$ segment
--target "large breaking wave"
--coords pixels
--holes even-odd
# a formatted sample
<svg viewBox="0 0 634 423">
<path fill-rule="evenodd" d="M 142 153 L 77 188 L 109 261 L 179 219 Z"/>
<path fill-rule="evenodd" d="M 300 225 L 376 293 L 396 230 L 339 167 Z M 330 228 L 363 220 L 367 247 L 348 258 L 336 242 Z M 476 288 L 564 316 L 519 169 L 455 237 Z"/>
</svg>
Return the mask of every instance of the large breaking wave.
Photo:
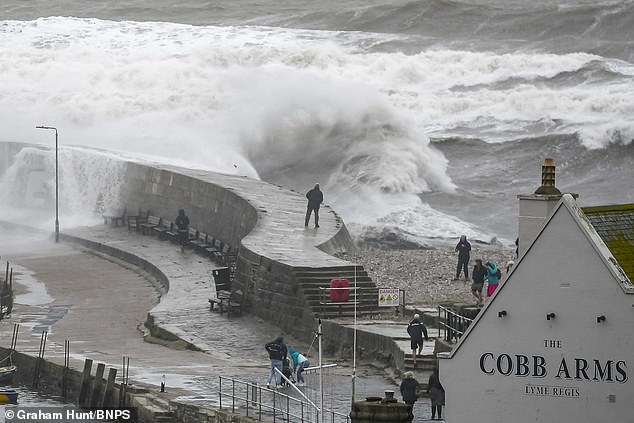
<svg viewBox="0 0 634 423">
<path fill-rule="evenodd" d="M 355 17 L 374 32 L 294 29 L 258 26 L 197 26 L 160 22 L 139 22 L 55 17 L 26 21 L 4 21 L 0 31 L 0 119 L 3 123 L 3 140 L 50 142 L 50 135 L 34 129 L 38 123 L 59 126 L 61 143 L 119 151 L 126 157 L 140 157 L 186 166 L 259 177 L 303 192 L 318 181 L 325 185 L 328 200 L 341 210 L 346 222 L 399 227 L 416 239 L 454 236 L 462 232 L 485 239 L 497 235 L 495 230 L 479 228 L 460 218 L 429 208 L 417 194 L 438 193 L 450 196 L 462 191 L 451 175 L 450 158 L 442 147 L 443 140 L 476 139 L 500 144 L 538 137 L 574 136 L 588 150 L 630 145 L 633 137 L 634 88 L 632 63 L 588 53 L 558 53 L 535 50 L 507 51 L 483 48 L 486 43 L 469 50 L 427 37 L 434 47 L 423 49 L 425 35 L 388 32 L 389 27 L 418 5 L 411 3 L 381 8 L 368 7 Z M 446 7 L 465 18 L 464 3 L 424 2 L 427 7 Z M 431 9 L 419 16 L 410 12 L 412 29 L 429 18 Z M 341 17 L 336 13 L 329 25 Z M 313 16 L 313 26 L 321 20 Z"/>
</svg>

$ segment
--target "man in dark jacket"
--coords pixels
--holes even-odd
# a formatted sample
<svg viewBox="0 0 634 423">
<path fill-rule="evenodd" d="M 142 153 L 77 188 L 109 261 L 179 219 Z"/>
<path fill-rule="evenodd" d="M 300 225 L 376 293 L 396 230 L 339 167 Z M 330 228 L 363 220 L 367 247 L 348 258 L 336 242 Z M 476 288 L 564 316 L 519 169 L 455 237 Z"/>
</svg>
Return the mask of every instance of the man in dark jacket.
<svg viewBox="0 0 634 423">
<path fill-rule="evenodd" d="M 458 261 L 455 280 L 458 280 L 462 269 L 464 271 L 465 281 L 469 280 L 468 273 L 468 265 L 470 257 L 471 245 L 467 240 L 466 234 L 460 237 L 459 243 L 456 245 L 455 250 L 458 254 Z"/>
<path fill-rule="evenodd" d="M 414 368 L 416 367 L 417 349 L 419 350 L 418 354 L 422 354 L 423 346 L 423 339 L 428 340 L 429 339 L 426 327 L 420 320 L 419 314 L 415 314 L 413 320 L 408 324 L 407 331 L 410 336 L 411 340 L 411 345 L 413 361 Z"/>
<path fill-rule="evenodd" d="M 305 220 L 305 226 L 307 227 L 309 223 L 311 212 L 314 212 L 315 218 L 315 228 L 319 228 L 319 210 L 320 206 L 323 201 L 323 194 L 320 188 L 318 182 L 314 187 L 314 188 L 307 192 L 306 197 L 308 200 L 307 210 Z"/>
<path fill-rule="evenodd" d="M 420 386 L 418 382 L 414 377 L 412 372 L 409 371 L 405 373 L 404 378 L 400 385 L 400 389 L 403 401 L 413 407 L 414 404 L 418 398 L 419 394 Z"/>
<path fill-rule="evenodd" d="M 267 388 L 269 387 L 274 376 L 275 378 L 276 387 L 281 385 L 281 375 L 275 371 L 276 367 L 281 373 L 283 370 L 283 365 L 284 361 L 287 357 L 287 347 L 283 341 L 283 337 L 279 336 L 275 340 L 270 342 L 265 345 L 265 348 L 269 354 L 269 356 L 271 363 L 271 368 L 267 383 Z"/>
</svg>

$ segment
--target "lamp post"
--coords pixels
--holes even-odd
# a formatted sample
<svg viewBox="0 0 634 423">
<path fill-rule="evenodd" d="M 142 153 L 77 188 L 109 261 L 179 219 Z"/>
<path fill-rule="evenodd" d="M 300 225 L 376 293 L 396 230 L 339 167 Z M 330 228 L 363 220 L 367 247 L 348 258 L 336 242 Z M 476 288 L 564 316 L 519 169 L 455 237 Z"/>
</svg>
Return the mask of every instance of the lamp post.
<svg viewBox="0 0 634 423">
<path fill-rule="evenodd" d="M 55 241 L 59 243 L 59 190 L 58 167 L 58 131 L 56 127 L 46 126 L 36 126 L 37 129 L 55 130 Z"/>
</svg>

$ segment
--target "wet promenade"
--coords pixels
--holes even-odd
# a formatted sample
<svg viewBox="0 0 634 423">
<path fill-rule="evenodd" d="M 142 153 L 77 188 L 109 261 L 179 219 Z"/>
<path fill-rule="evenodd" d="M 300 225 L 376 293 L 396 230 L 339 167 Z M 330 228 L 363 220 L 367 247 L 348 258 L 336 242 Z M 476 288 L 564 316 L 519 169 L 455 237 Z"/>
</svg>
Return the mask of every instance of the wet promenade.
<svg viewBox="0 0 634 423">
<path fill-rule="evenodd" d="M 17 350 L 37 355 L 42 330 L 48 331 L 46 358 L 62 363 L 64 340 L 71 340 L 72 367 L 80 369 L 84 358 L 90 358 L 120 368 L 122 357 L 130 357 L 132 382 L 156 390 L 164 373 L 169 394 L 182 400 L 213 406 L 217 404 L 216 390 L 219 374 L 264 384 L 268 373 L 268 359 L 262 345 L 279 334 L 281 330 L 249 315 L 229 318 L 224 314 L 210 312 L 207 300 L 213 294 L 212 261 L 188 251 L 184 253 L 175 245 L 119 227 L 101 225 L 64 231 L 61 243 L 56 245 L 48 239 L 15 244 L 1 252 L 3 261 L 7 258 L 16 269 L 16 305 L 11 319 L 0 322 L 0 335 L 5 346 L 10 343 L 14 323 L 21 325 Z M 165 292 L 153 276 L 127 263 L 66 240 L 68 236 L 112 247 L 153 263 L 169 280 L 169 291 Z M 357 369 L 356 398 L 380 395 L 386 389 L 398 390 L 396 386 L 385 380 L 383 370 L 360 362 Z M 349 407 L 352 368 L 351 357 L 340 361 L 328 394 L 338 399 L 331 404 L 345 412 Z M 409 350 L 403 323 L 359 322 L 359 330 L 378 331 L 394 338 L 405 351 Z M 143 324 L 149 311 L 155 324 L 180 339 L 172 342 L 154 341 L 143 332 Z M 285 336 L 287 342 L 302 351 L 307 351 L 312 339 L 295 339 Z M 428 400 L 424 399 L 417 406 L 421 418 L 429 414 Z M 314 345 L 309 358 L 316 364 L 317 351 Z M 195 346 L 200 352 L 184 348 L 187 344 Z M 324 362 L 333 362 L 334 358 L 326 358 Z"/>
</svg>

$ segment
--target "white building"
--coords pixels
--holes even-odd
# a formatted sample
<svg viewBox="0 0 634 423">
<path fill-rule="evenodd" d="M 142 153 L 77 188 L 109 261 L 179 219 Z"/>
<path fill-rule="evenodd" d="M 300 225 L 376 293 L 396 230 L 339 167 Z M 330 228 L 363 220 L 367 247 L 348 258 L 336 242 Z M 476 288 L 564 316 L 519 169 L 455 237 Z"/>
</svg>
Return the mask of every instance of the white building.
<svg viewBox="0 0 634 423">
<path fill-rule="evenodd" d="M 512 271 L 451 352 L 440 356 L 440 377 L 446 391 L 445 421 L 449 423 L 579 422 L 598 423 L 634 422 L 634 292 L 634 204 L 580 208 L 571 194 L 555 197 L 548 193 L 555 206 L 542 207 L 549 214 L 530 239 L 524 229 L 524 243 L 520 242 L 520 258 Z"/>
</svg>

